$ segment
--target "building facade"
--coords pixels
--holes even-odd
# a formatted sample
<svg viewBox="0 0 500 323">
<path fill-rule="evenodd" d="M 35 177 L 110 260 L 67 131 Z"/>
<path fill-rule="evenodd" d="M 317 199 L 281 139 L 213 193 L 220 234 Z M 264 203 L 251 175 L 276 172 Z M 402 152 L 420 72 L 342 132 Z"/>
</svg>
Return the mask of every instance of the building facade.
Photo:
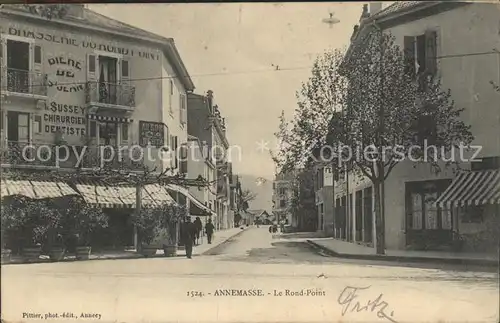
<svg viewBox="0 0 500 323">
<path fill-rule="evenodd" d="M 298 225 L 298 219 L 293 217 L 293 213 L 291 207 L 292 203 L 292 199 L 294 195 L 295 185 L 295 179 L 294 174 L 290 173 L 283 174 L 276 174 L 273 184 L 273 207 L 272 212 L 275 217 L 275 221 L 279 222 L 284 220 L 286 223 L 295 227 Z"/>
<path fill-rule="evenodd" d="M 230 187 L 229 182 L 230 176 L 232 172 L 230 163 L 228 161 L 228 154 L 229 144 L 226 135 L 226 128 L 225 121 L 220 112 L 218 106 L 214 104 L 213 92 L 209 90 L 206 96 L 192 93 L 188 94 L 188 133 L 206 143 L 210 158 L 216 167 L 216 197 L 213 203 L 215 212 L 218 216 L 214 220 L 214 224 L 217 230 L 229 228 L 234 221 L 230 219 L 229 212 Z"/>
<path fill-rule="evenodd" d="M 322 232 L 326 235 L 333 236 L 333 232 L 334 228 L 333 223 L 333 185 L 333 173 L 331 167 L 320 166 L 315 168 L 315 202 L 318 214 L 318 231 Z"/>
<path fill-rule="evenodd" d="M 366 6 L 360 26 L 355 28 L 353 39 L 375 23 L 384 32 L 390 32 L 407 57 L 409 66 L 417 74 L 421 71 L 429 71 L 433 66 L 433 73 L 441 77 L 443 89 L 449 89 L 456 106 L 465 109 L 460 117 L 466 124 L 471 125 L 471 131 L 475 138 L 472 144 L 480 149 L 475 157 L 483 162 L 464 162 L 461 167 L 473 171 L 468 174 L 457 176 L 447 167 L 437 174 L 431 172 L 429 166 L 408 161 L 401 162 L 395 167 L 385 182 L 385 243 L 387 249 L 406 249 L 425 244 L 425 240 L 435 240 L 444 245 L 452 242 L 457 235 L 481 234 L 494 221 L 500 187 L 494 184 L 500 177 L 497 171 L 500 152 L 500 142 L 498 134 L 500 128 L 499 95 L 490 82 L 500 83 L 500 50 L 499 25 L 500 7 L 494 4 L 480 3 L 459 3 L 402 1 L 380 11 L 380 6 L 373 6 L 371 11 Z M 336 199 L 338 225 L 335 236 L 342 239 L 373 245 L 375 235 L 373 189 L 370 180 L 349 175 L 334 185 L 342 188 Z M 466 158 L 471 158 L 474 151 L 464 153 Z"/>
<path fill-rule="evenodd" d="M 187 94 L 195 88 L 172 39 L 164 38 L 98 14 L 78 4 L 60 5 L 50 19 L 35 5 L 3 5 L 0 9 L 0 83 L 1 87 L 0 118 L 2 159 L 2 168 L 18 168 L 28 175 L 38 170 L 57 170 L 72 171 L 107 167 L 114 170 L 124 168 L 141 172 L 146 167 L 149 171 L 159 173 L 167 170 L 170 175 L 183 172 L 177 147 L 187 144 Z M 106 185 L 94 182 L 88 177 L 79 182 L 72 183 L 73 187 L 87 202 L 105 208 L 109 219 L 109 231 L 105 236 L 113 240 L 102 243 L 117 245 L 137 245 L 137 238 L 130 217 L 136 205 L 136 189 L 119 186 L 109 191 Z M 142 191 L 142 202 L 156 194 L 154 200 L 171 199 L 165 189 L 156 187 L 152 193 L 145 187 Z"/>
<path fill-rule="evenodd" d="M 169 168 L 178 173 L 179 164 L 176 158 L 167 158 L 159 153 L 159 147 L 167 146 L 175 148 L 187 142 L 187 93 L 195 89 L 172 40 L 161 37 L 121 23 L 98 14 L 79 5 L 68 5 L 64 16 L 49 20 L 19 4 L 1 8 L 1 44 L 2 144 L 14 151 L 30 144 L 35 146 L 64 144 L 75 149 L 70 149 L 64 164 L 49 164 L 54 158 L 47 160 L 44 165 L 73 168 L 78 154 L 86 146 L 86 154 L 101 152 L 94 147 L 105 145 L 113 146 L 152 145 L 151 158 L 142 158 L 143 162 L 152 169 L 156 166 L 158 171 Z M 134 152 L 128 150 L 124 158 L 134 156 Z M 91 167 L 96 165 L 81 165 Z"/>
</svg>

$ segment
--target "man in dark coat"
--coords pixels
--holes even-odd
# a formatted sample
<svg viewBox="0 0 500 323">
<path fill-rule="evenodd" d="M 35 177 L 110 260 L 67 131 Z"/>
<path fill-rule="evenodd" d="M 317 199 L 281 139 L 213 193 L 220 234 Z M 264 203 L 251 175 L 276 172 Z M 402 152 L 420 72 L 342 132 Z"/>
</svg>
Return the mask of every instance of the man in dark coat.
<svg viewBox="0 0 500 323">
<path fill-rule="evenodd" d="M 207 235 L 208 244 L 211 244 L 212 239 L 214 231 L 214 225 L 212 223 L 211 219 L 209 219 L 207 224 L 205 226 L 205 231 Z"/>
<path fill-rule="evenodd" d="M 196 231 L 195 229 L 196 244 L 199 244 L 200 234 L 203 228 L 203 226 L 200 218 L 198 217 L 197 216 L 194 222 L 194 224 Z"/>
<path fill-rule="evenodd" d="M 192 253 L 194 236 L 195 228 L 194 230 L 194 225 L 191 221 L 190 217 L 186 217 L 185 221 L 182 227 L 182 231 L 181 234 L 185 248 L 187 258 L 191 259 L 192 257 Z"/>
</svg>

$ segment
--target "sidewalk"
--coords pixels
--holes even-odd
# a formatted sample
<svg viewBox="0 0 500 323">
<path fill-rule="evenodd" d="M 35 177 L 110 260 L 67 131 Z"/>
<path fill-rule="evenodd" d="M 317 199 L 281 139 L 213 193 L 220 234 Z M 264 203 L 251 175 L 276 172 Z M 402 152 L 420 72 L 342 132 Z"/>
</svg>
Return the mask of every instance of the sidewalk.
<svg viewBox="0 0 500 323">
<path fill-rule="evenodd" d="M 248 227 L 242 229 L 238 227 L 215 232 L 212 244 L 208 244 L 205 236 L 201 239 L 202 243 L 199 245 L 193 247 L 193 255 L 197 256 L 205 253 L 211 249 L 217 247 L 231 238 L 245 231 Z M 130 250 L 118 251 L 108 251 L 93 253 L 91 253 L 89 260 L 101 260 L 124 259 L 132 259 L 145 258 L 142 254 L 137 253 L 135 249 L 128 249 Z M 12 256 L 10 261 L 6 262 L 2 261 L 1 265 L 18 264 L 22 264 L 29 263 L 20 257 L 14 257 Z M 31 263 L 49 263 L 51 262 L 48 256 L 41 256 L 39 260 L 28 262 Z M 58 262 L 83 261 L 85 260 L 76 260 L 75 256 L 71 255 Z M 177 257 L 185 257 L 185 250 L 182 248 L 177 251 Z M 148 258 L 159 257 L 164 257 L 164 253 L 163 250 L 158 250 L 155 256 Z"/>
<path fill-rule="evenodd" d="M 322 250 L 322 251 L 335 257 L 370 260 L 379 260 L 403 262 L 418 262 L 437 263 L 462 264 L 484 266 L 493 266 L 498 267 L 499 263 L 499 259 L 498 255 L 491 254 L 469 253 L 465 252 L 457 253 L 442 251 L 426 251 L 404 250 L 386 250 L 386 255 L 377 255 L 374 248 L 331 238 L 325 238 L 323 239 L 308 239 L 307 242 L 311 245 Z"/>
</svg>

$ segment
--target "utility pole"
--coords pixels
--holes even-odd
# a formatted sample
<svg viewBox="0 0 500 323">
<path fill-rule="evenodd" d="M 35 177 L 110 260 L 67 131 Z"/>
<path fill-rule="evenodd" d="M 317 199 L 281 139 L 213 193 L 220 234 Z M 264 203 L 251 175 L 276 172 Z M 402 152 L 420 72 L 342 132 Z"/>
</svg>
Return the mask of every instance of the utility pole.
<svg viewBox="0 0 500 323">
<path fill-rule="evenodd" d="M 139 181 L 136 185 L 136 204 L 135 213 L 136 219 L 139 219 L 141 214 L 142 200 L 142 187 Z M 137 252 L 140 252 L 142 248 L 140 241 L 139 233 L 136 224 L 134 227 L 134 246 Z"/>
</svg>

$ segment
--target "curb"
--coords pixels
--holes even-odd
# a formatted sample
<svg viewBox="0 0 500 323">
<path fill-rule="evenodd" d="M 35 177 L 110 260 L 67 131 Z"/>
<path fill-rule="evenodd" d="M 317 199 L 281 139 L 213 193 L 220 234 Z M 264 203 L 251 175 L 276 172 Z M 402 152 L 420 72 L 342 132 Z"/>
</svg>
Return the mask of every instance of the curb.
<svg viewBox="0 0 500 323">
<path fill-rule="evenodd" d="M 244 228 L 244 229 L 237 233 L 229 237 L 222 241 L 217 245 L 199 254 L 201 256 L 206 255 L 210 255 L 210 253 L 214 252 L 214 250 L 229 242 L 229 240 L 240 235 L 245 232 L 248 228 Z"/>
<path fill-rule="evenodd" d="M 464 265 L 472 265 L 492 267 L 499 267 L 499 260 L 470 259 L 454 258 L 442 258 L 420 257 L 398 256 L 376 255 L 362 255 L 338 253 L 315 242 L 310 240 L 306 240 L 308 244 L 317 249 L 319 249 L 330 256 L 334 257 L 350 259 L 371 260 L 378 260 L 396 262 L 421 263 L 447 264 Z"/>
<path fill-rule="evenodd" d="M 166 257 L 162 254 L 155 255 L 146 257 L 138 253 L 125 256 L 113 257 L 93 258 L 84 260 L 70 259 L 64 259 L 57 261 L 52 261 L 48 259 L 41 259 L 33 261 L 19 261 L 2 262 L 0 266 L 12 265 L 35 264 L 55 263 L 74 262 L 92 261 L 113 260 L 143 259 L 162 258 L 168 258 L 185 257 L 185 255 L 177 255 L 173 257 Z M 201 253 L 197 253 L 193 252 L 193 255 L 204 255 L 209 252 L 227 242 L 228 240 L 241 234 L 248 229 L 246 228 L 239 232 L 227 238 L 218 244 L 207 250 Z"/>
</svg>

